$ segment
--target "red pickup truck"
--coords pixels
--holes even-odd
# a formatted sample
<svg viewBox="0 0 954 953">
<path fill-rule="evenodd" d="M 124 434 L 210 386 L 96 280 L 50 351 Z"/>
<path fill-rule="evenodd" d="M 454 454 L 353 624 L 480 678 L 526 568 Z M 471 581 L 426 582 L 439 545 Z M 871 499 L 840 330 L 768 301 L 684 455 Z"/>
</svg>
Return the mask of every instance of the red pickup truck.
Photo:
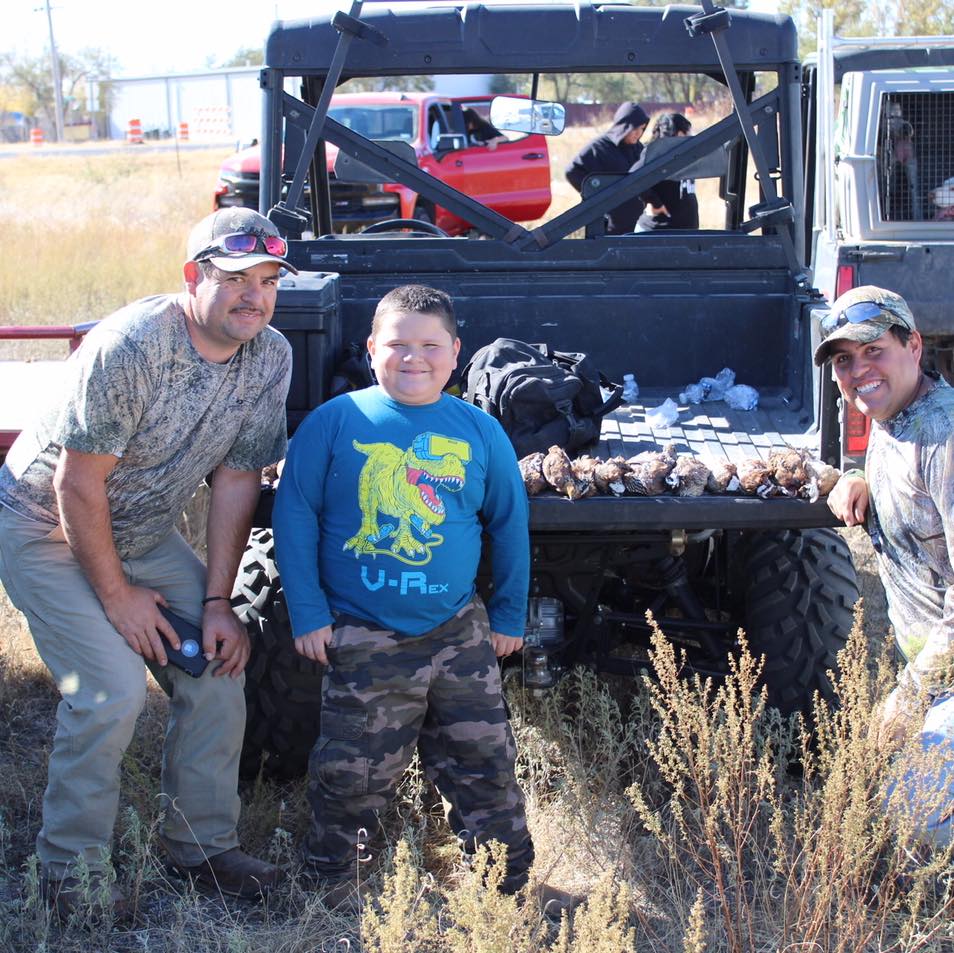
<svg viewBox="0 0 954 953">
<path fill-rule="evenodd" d="M 412 146 L 420 168 L 518 223 L 540 218 L 548 209 L 551 201 L 549 157 L 546 136 L 505 132 L 488 141 L 487 115 L 492 97 L 448 97 L 429 92 L 337 94 L 332 100 L 328 116 L 372 139 L 405 141 Z M 470 224 L 443 208 L 421 201 L 416 193 L 397 183 L 372 183 L 352 181 L 333 175 L 338 149 L 326 143 L 332 210 L 336 228 L 352 230 L 392 218 L 412 218 L 432 222 L 451 235 L 467 234 Z M 214 203 L 216 208 L 240 205 L 258 208 L 260 153 L 257 145 L 229 157 L 221 167 Z M 466 131 L 471 109 L 478 115 L 477 131 Z"/>
</svg>

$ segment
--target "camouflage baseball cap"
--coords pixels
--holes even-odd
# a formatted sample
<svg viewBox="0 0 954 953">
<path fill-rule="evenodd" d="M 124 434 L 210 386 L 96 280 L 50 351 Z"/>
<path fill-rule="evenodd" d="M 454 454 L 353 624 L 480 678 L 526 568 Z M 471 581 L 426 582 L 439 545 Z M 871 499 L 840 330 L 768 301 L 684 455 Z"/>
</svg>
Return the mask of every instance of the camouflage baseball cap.
<svg viewBox="0 0 954 953">
<path fill-rule="evenodd" d="M 848 340 L 866 344 L 877 339 L 893 325 L 911 331 L 916 330 L 914 318 L 904 298 L 892 291 L 868 285 L 851 289 L 837 298 L 827 315 L 820 320 L 822 340 L 814 352 L 814 363 L 821 367 L 830 356 L 830 345 L 836 340 Z"/>
<path fill-rule="evenodd" d="M 286 258 L 288 246 L 273 223 L 252 209 L 241 207 L 219 209 L 201 221 L 191 231 L 187 245 L 187 261 L 210 261 L 219 269 L 229 272 L 240 271 L 264 262 L 276 262 L 294 274 L 298 274 L 297 270 Z"/>
</svg>

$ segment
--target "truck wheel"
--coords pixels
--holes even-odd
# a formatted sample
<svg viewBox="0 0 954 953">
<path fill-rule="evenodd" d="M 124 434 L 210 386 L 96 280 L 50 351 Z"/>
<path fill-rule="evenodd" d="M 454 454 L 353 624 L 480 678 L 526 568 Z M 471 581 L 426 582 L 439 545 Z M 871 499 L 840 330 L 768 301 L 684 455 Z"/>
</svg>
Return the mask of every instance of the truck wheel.
<svg viewBox="0 0 954 953">
<path fill-rule="evenodd" d="M 244 555 L 231 605 L 248 629 L 251 643 L 251 655 L 246 670 L 245 690 L 247 709 L 246 727 L 239 772 L 243 778 L 254 778 L 260 770 L 268 776 L 286 779 L 303 776 L 306 772 L 309 753 L 319 733 L 322 674 L 322 666 L 298 655 L 293 646 L 290 623 L 274 555 L 274 544 L 271 529 L 254 529 Z"/>
<path fill-rule="evenodd" d="M 773 705 L 785 714 L 811 711 L 813 693 L 817 690 L 827 699 L 832 699 L 832 687 L 826 671 L 836 669 L 837 654 L 846 643 L 853 621 L 853 608 L 859 596 L 856 575 L 846 541 L 831 529 L 800 531 L 785 530 L 774 533 L 755 533 L 748 537 L 742 568 L 744 573 L 744 626 L 752 653 L 765 656 L 763 675 Z"/>
</svg>

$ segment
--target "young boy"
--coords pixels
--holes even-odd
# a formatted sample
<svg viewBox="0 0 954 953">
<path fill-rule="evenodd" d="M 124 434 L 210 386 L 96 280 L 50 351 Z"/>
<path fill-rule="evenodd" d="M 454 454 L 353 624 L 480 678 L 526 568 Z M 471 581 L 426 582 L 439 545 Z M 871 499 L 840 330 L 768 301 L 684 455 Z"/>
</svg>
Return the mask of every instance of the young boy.
<svg viewBox="0 0 954 953">
<path fill-rule="evenodd" d="M 372 831 L 417 747 L 426 772 L 446 801 L 449 822 L 467 850 L 496 838 L 507 846 L 506 892 L 516 892 L 526 883 L 534 852 L 514 771 L 515 747 L 503 704 L 497 660 L 522 647 L 529 576 L 528 505 L 513 449 L 499 424 L 490 416 L 442 391 L 457 363 L 460 346 L 451 298 L 441 291 L 410 284 L 391 291 L 378 303 L 367 345 L 378 384 L 334 399 L 312 411 L 293 438 L 276 499 L 273 522 L 278 559 L 298 653 L 325 665 L 320 735 L 311 755 L 309 796 L 314 816 L 303 854 L 327 892 L 329 906 L 353 900 L 358 829 Z M 486 611 L 474 588 L 483 530 L 490 538 L 494 589 Z"/>
</svg>

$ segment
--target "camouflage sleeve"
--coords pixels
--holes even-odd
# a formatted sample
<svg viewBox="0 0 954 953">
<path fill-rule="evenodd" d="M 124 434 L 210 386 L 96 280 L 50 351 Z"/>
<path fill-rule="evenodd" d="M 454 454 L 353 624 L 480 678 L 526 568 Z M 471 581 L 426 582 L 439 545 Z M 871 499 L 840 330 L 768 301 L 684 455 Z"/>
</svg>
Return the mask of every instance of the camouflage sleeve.
<svg viewBox="0 0 954 953">
<path fill-rule="evenodd" d="M 481 511 L 482 521 L 491 543 L 491 568 L 494 585 L 494 591 L 487 605 L 492 631 L 509 636 L 521 637 L 525 634 L 530 561 L 529 538 L 529 505 L 513 447 L 497 421 L 488 417 L 486 422 L 490 428 L 484 502 Z"/>
<path fill-rule="evenodd" d="M 121 458 L 130 440 L 136 432 L 145 409 L 153 399 L 155 375 L 143 353 L 123 335 L 105 333 L 87 339 L 73 360 L 67 363 L 69 375 L 62 408 L 53 428 L 51 440 L 66 448 L 92 454 L 110 454 Z"/>
<path fill-rule="evenodd" d="M 278 357 L 271 369 L 271 378 L 252 408 L 224 461 L 227 467 L 237 470 L 259 470 L 284 458 L 287 447 L 287 429 L 285 403 L 291 378 L 291 353 L 287 343 L 283 341 L 284 346 L 277 350 Z"/>
<path fill-rule="evenodd" d="M 929 633 L 926 643 L 914 659 L 909 662 L 902 676 L 902 682 L 909 676 L 918 687 L 933 695 L 945 694 L 954 690 L 954 581 L 948 577 L 949 584 L 945 591 L 941 618 Z M 946 440 L 933 446 L 927 453 L 923 470 L 925 486 L 936 506 L 946 547 L 948 567 L 954 566 L 954 434 Z"/>
</svg>

